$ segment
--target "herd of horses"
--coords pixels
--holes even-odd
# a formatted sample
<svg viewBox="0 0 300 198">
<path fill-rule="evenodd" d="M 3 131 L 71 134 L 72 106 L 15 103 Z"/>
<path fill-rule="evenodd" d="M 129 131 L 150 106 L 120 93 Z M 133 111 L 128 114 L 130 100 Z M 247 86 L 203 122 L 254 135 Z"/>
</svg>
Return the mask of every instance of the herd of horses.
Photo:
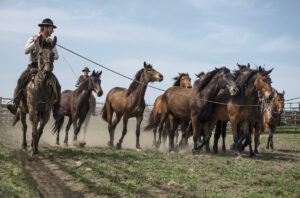
<svg viewBox="0 0 300 198">
<path fill-rule="evenodd" d="M 198 154 L 203 146 L 210 152 L 209 144 L 213 129 L 215 128 L 213 151 L 218 153 L 218 140 L 222 134 L 223 140 L 222 150 L 226 151 L 225 143 L 226 125 L 230 121 L 233 135 L 235 152 L 238 156 L 248 145 L 251 157 L 258 153 L 259 136 L 265 128 L 269 133 L 267 148 L 273 148 L 273 134 L 278 123 L 284 107 L 284 93 L 278 93 L 271 85 L 271 79 L 269 75 L 272 71 L 260 67 L 253 69 L 248 65 L 238 65 L 238 69 L 232 73 L 227 67 L 216 68 L 210 72 L 197 74 L 197 79 L 192 86 L 190 77 L 188 73 L 179 73 L 178 77 L 174 78 L 174 84 L 155 100 L 152 111 L 145 130 L 153 130 L 154 134 L 153 145 L 158 149 L 163 139 L 169 138 L 169 151 L 175 151 L 187 145 L 189 137 L 193 136 L 193 154 Z M 53 48 L 56 44 L 56 37 L 50 42 L 45 42 L 41 36 L 39 40 L 40 50 L 38 64 L 38 72 L 25 88 L 27 105 L 20 103 L 15 119 L 14 124 L 20 119 L 22 123 L 23 139 L 22 148 L 27 149 L 26 133 L 27 129 L 26 117 L 28 113 L 32 128 L 32 139 L 31 146 L 33 155 L 38 153 L 38 145 L 45 125 L 49 120 L 51 111 L 58 95 L 54 87 L 55 80 L 52 76 L 53 64 Z M 136 148 L 141 150 L 140 141 L 140 128 L 146 104 L 144 98 L 148 83 L 163 80 L 163 75 L 154 69 L 151 65 L 144 62 L 143 68 L 138 71 L 128 89 L 117 87 L 111 89 L 107 95 L 102 111 L 102 119 L 107 122 L 110 139 L 107 146 L 114 147 L 114 137 L 115 129 L 123 116 L 123 128 L 121 137 L 116 145 L 116 149 L 121 149 L 123 140 L 127 132 L 128 118 L 136 117 Z M 74 141 L 76 141 L 79 131 L 89 112 L 90 105 L 89 100 L 93 91 L 100 97 L 103 93 L 101 86 L 101 72 L 94 72 L 75 91 L 67 90 L 61 93 L 60 107 L 58 113 L 53 114 L 55 121 L 52 132 L 57 134 L 56 144 L 59 144 L 59 136 L 65 117 L 69 118 L 66 128 L 64 143 L 68 146 L 68 132 L 72 123 L 74 130 Z M 179 129 L 182 133 L 180 143 L 176 147 L 174 138 L 178 139 Z M 255 150 L 252 149 L 252 132 L 255 137 Z M 156 138 L 157 128 L 159 133 L 158 141 Z"/>
</svg>

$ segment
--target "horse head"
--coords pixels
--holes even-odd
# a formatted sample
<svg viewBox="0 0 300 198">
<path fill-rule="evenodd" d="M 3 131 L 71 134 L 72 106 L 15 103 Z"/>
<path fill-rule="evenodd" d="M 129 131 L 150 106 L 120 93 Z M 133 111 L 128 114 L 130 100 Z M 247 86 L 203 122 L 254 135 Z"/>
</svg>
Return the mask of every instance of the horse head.
<svg viewBox="0 0 300 198">
<path fill-rule="evenodd" d="M 52 50 L 55 46 L 57 41 L 56 35 L 52 41 L 47 41 L 42 37 L 44 36 L 39 36 L 39 50 L 38 67 L 39 71 L 41 71 L 44 75 L 45 76 L 52 72 L 53 70 L 54 54 Z"/>
<path fill-rule="evenodd" d="M 215 71 L 218 73 L 216 74 L 218 78 L 217 82 L 220 88 L 221 89 L 225 89 L 226 87 L 229 91 L 231 96 L 237 95 L 237 94 L 239 90 L 236 84 L 234 77 L 228 68 L 224 67 L 220 68 L 215 68 Z"/>
<path fill-rule="evenodd" d="M 188 73 L 179 73 L 179 75 L 178 76 L 173 78 L 175 81 L 173 85 L 174 86 L 178 86 L 186 88 L 192 88 L 191 83 L 191 78 L 190 78 Z"/>
<path fill-rule="evenodd" d="M 163 79 L 163 75 L 154 69 L 153 69 L 152 65 L 148 64 L 145 61 L 144 63 L 144 68 L 143 73 L 144 71 L 144 76 L 147 80 L 149 82 L 159 81 L 160 83 Z"/>
<path fill-rule="evenodd" d="M 97 95 L 99 97 L 103 95 L 103 91 L 101 87 L 101 81 L 100 76 L 101 78 L 102 71 L 98 72 L 94 72 L 96 71 L 94 69 L 90 77 L 89 78 L 89 82 L 90 80 L 89 86 L 91 86 L 91 88 Z"/>
<path fill-rule="evenodd" d="M 273 69 L 271 69 L 267 71 L 263 68 L 260 66 L 259 65 L 258 71 L 256 75 L 256 78 L 254 84 L 255 87 L 258 92 L 261 93 L 261 94 L 264 99 L 271 99 L 274 93 L 272 86 L 271 88 L 271 83 L 272 83 L 271 79 L 269 76 Z"/>
<path fill-rule="evenodd" d="M 284 101 L 285 101 L 284 97 L 285 91 L 281 92 L 283 93 L 279 93 L 277 92 L 273 100 L 274 104 L 275 102 L 276 108 L 278 113 L 281 114 L 283 112 L 284 108 Z"/>
</svg>

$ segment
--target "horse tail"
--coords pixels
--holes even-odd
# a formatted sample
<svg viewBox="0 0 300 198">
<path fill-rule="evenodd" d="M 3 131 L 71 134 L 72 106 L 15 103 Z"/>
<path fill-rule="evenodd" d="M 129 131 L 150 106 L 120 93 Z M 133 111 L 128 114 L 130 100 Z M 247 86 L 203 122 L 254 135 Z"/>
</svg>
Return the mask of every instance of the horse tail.
<svg viewBox="0 0 300 198">
<path fill-rule="evenodd" d="M 102 109 L 102 113 L 101 111 L 102 115 L 102 119 L 106 121 L 107 122 L 108 122 L 107 118 L 107 114 L 106 105 L 104 105 Z"/>
<path fill-rule="evenodd" d="M 155 128 L 158 127 L 159 123 L 160 123 L 161 115 L 162 114 L 156 114 L 158 115 L 154 116 L 153 111 L 152 109 L 148 122 L 148 123 L 144 130 L 146 130 L 147 131 Z"/>
<path fill-rule="evenodd" d="M 20 119 L 20 113 L 21 112 L 17 111 L 15 116 L 14 117 L 12 125 L 13 126 L 17 125 L 16 124 Z"/>
<path fill-rule="evenodd" d="M 60 131 L 61 128 L 64 122 L 64 116 L 62 116 L 56 119 L 53 127 L 52 130 L 53 135 L 57 133 L 59 131 Z"/>
</svg>

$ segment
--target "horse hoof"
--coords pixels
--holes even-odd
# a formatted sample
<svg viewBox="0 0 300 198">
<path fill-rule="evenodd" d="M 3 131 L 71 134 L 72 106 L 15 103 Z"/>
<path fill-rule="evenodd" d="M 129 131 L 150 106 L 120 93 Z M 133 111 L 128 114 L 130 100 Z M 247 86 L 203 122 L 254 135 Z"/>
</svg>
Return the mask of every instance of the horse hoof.
<svg viewBox="0 0 300 198">
<path fill-rule="evenodd" d="M 118 150 L 122 149 L 121 148 L 121 144 L 119 143 L 117 143 L 116 148 Z"/>
<path fill-rule="evenodd" d="M 194 155 L 200 155 L 200 150 L 196 149 L 192 149 L 193 156 Z"/>
<path fill-rule="evenodd" d="M 226 152 L 226 148 L 224 147 L 222 147 L 222 150 L 225 154 Z"/>
<path fill-rule="evenodd" d="M 258 150 L 255 150 L 254 153 L 259 154 Z"/>
<path fill-rule="evenodd" d="M 238 151 L 236 151 L 235 154 L 237 157 L 241 157 L 241 153 Z"/>
<path fill-rule="evenodd" d="M 210 149 L 206 149 L 206 153 L 211 153 L 211 150 Z"/>
<path fill-rule="evenodd" d="M 142 150 L 141 146 L 140 145 L 136 145 L 136 149 L 138 149 Z"/>
<path fill-rule="evenodd" d="M 114 146 L 112 142 L 110 141 L 106 144 L 110 147 L 113 148 Z"/>
<path fill-rule="evenodd" d="M 160 148 L 160 144 L 158 143 L 156 143 L 155 148 L 158 149 Z"/>
<path fill-rule="evenodd" d="M 253 152 L 250 152 L 249 156 L 251 157 L 251 158 L 256 156 L 257 155 Z"/>
<path fill-rule="evenodd" d="M 56 142 L 56 145 L 59 146 L 61 144 L 58 142 Z"/>
</svg>

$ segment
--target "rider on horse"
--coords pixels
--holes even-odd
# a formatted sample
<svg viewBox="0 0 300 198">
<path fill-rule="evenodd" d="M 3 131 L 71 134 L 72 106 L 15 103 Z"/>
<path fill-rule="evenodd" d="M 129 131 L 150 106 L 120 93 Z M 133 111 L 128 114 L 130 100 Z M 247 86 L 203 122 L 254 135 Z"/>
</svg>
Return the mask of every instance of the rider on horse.
<svg viewBox="0 0 300 198">
<path fill-rule="evenodd" d="M 83 71 L 82 69 L 83 75 L 80 75 L 80 76 L 77 81 L 75 85 L 75 87 L 79 87 L 83 81 L 89 77 L 88 73 L 90 72 L 89 68 L 88 67 L 84 67 Z M 93 115 L 96 115 L 96 99 L 91 93 L 91 96 L 89 100 L 90 102 L 90 109 Z"/>
<path fill-rule="evenodd" d="M 33 75 L 37 73 L 38 64 L 39 48 L 39 37 L 41 36 L 48 42 L 52 40 L 48 37 L 50 37 L 56 27 L 51 19 L 47 18 L 37 25 L 40 27 L 40 31 L 39 35 L 31 36 L 28 40 L 25 46 L 25 54 L 30 54 L 29 59 L 29 63 L 26 69 L 21 75 L 18 80 L 17 85 L 14 92 L 14 97 L 13 104 L 7 105 L 8 110 L 15 115 L 17 110 L 21 100 L 22 100 L 24 105 L 26 106 L 26 99 L 24 89 L 32 77 Z M 61 88 L 59 83 L 57 79 L 53 74 L 56 80 L 56 85 L 57 99 L 55 105 L 54 103 L 53 112 L 54 117 L 55 117 L 59 107 L 60 101 L 60 92 Z M 56 47 L 52 48 L 54 55 L 54 60 L 58 60 L 58 53 Z"/>
</svg>

